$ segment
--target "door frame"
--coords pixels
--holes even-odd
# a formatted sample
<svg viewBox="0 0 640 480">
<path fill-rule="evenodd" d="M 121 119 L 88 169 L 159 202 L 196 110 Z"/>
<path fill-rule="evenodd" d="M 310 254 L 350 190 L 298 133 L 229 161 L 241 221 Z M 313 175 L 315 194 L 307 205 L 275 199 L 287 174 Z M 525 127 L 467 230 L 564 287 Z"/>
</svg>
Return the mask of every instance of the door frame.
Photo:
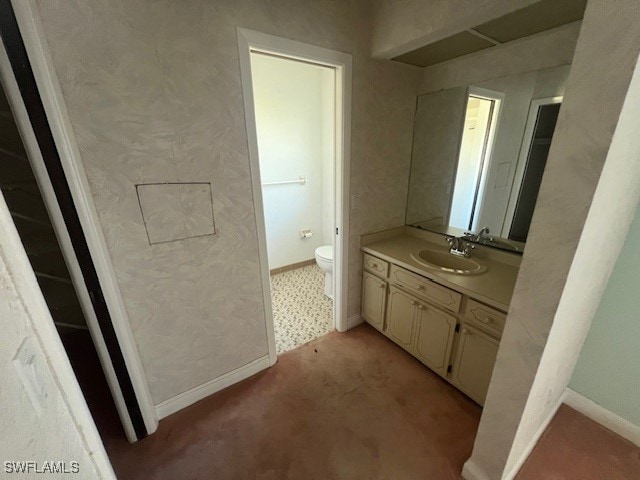
<svg viewBox="0 0 640 480">
<path fill-rule="evenodd" d="M 508 203 L 503 224 L 502 230 L 500 235 L 504 238 L 508 238 L 515 213 L 530 150 L 537 121 L 538 113 L 541 106 L 563 103 L 563 96 L 556 96 L 531 100 L 521 147 L 517 162 Z"/>
<path fill-rule="evenodd" d="M 62 175 L 70 194 L 92 269 L 99 285 L 100 302 L 104 305 L 109 318 L 108 325 L 101 325 L 96 314 L 95 294 L 90 293 L 63 214 L 58 201 L 32 120 L 14 71 L 3 43 L 0 49 L 0 73 L 33 169 L 72 278 L 73 283 L 128 439 L 132 442 L 151 434 L 157 429 L 158 419 L 106 243 L 71 123 L 34 0 L 3 0 L 3 10 L 10 3 L 19 29 L 19 36 L 28 59 L 25 67 L 33 78 L 36 94 L 48 121 L 42 126 L 47 129 L 62 168 Z"/>
<path fill-rule="evenodd" d="M 344 333 L 349 327 L 347 319 L 349 231 L 350 156 L 352 67 L 352 55 L 238 27 L 237 32 L 245 116 L 255 216 L 266 323 L 266 332 L 271 366 L 277 361 L 266 237 L 266 232 L 262 194 L 251 65 L 251 52 L 258 52 L 334 68 L 336 76 L 335 189 L 335 202 L 334 281 L 334 323 L 337 330 Z"/>
<path fill-rule="evenodd" d="M 483 154 L 482 166 L 479 176 L 480 176 L 476 194 L 476 201 L 472 212 L 473 220 L 469 228 L 472 232 L 482 228 L 479 224 L 483 206 L 486 200 L 487 184 L 493 168 L 494 160 L 494 148 L 497 142 L 498 135 L 504 107 L 505 97 L 505 93 L 471 85 L 468 89 L 467 94 L 467 103 L 471 96 L 477 97 L 495 102 L 494 106 L 497 112 L 492 115 L 485 144 L 486 148 Z M 451 202 L 453 199 L 453 190 L 451 196 Z M 466 106 L 465 108 L 465 121 L 466 119 Z M 454 189 L 455 187 L 455 175 L 454 177 Z M 462 136 L 459 141 L 462 142 Z"/>
</svg>

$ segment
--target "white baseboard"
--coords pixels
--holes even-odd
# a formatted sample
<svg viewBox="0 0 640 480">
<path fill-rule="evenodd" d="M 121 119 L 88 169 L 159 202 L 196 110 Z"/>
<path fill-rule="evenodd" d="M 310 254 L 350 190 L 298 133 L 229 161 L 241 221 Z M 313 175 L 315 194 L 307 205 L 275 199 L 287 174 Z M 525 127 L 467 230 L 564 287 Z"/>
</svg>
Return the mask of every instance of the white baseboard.
<svg viewBox="0 0 640 480">
<path fill-rule="evenodd" d="M 635 425 L 584 396 L 573 390 L 568 388 L 565 401 L 567 405 L 617 434 L 628 440 L 637 446 L 640 446 L 640 426 Z"/>
<path fill-rule="evenodd" d="M 537 444 L 540 438 L 547 428 L 549 424 L 566 398 L 566 392 L 562 394 L 553 407 L 548 413 L 544 420 L 539 426 L 535 433 L 530 437 L 528 444 L 510 470 L 501 478 L 504 480 L 513 480 L 516 476 L 530 455 Z"/>
<path fill-rule="evenodd" d="M 464 465 L 462 473 L 462 477 L 466 480 L 491 480 L 476 464 L 469 459 Z"/>
<path fill-rule="evenodd" d="M 187 407 L 208 396 L 249 377 L 270 366 L 270 360 L 267 354 L 237 369 L 227 373 L 219 377 L 164 401 L 155 406 L 156 412 L 159 419 L 164 418 L 182 409 Z"/>
<path fill-rule="evenodd" d="M 364 319 L 358 314 L 352 316 L 347 319 L 347 330 L 348 330 L 364 322 Z"/>
</svg>

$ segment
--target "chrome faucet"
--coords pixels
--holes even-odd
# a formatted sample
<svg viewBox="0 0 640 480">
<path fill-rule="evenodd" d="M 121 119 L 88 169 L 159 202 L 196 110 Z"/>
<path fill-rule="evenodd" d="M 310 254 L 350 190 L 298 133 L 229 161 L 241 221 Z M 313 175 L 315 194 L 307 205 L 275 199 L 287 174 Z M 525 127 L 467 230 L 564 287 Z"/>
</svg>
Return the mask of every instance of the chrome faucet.
<svg viewBox="0 0 640 480">
<path fill-rule="evenodd" d="M 466 232 L 465 231 L 464 236 L 470 240 L 476 242 L 481 243 L 485 240 L 487 240 L 492 241 L 492 237 L 491 237 L 487 235 L 491 232 L 490 231 L 488 227 L 484 227 L 476 234 L 475 234 L 471 232 Z"/>
<path fill-rule="evenodd" d="M 450 246 L 449 253 L 453 255 L 465 257 L 471 257 L 471 250 L 476 247 L 467 241 L 465 246 L 463 237 L 447 237 L 447 242 Z"/>
</svg>

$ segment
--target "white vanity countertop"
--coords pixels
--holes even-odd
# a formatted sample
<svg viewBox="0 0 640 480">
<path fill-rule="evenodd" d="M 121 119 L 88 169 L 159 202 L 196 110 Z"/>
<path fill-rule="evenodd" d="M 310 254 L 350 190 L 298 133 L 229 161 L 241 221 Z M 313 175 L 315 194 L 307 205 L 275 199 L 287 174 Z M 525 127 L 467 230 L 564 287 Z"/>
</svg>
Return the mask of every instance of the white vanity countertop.
<svg viewBox="0 0 640 480">
<path fill-rule="evenodd" d="M 362 247 L 362 251 L 388 261 L 466 295 L 488 305 L 506 312 L 509 306 L 519 269 L 517 265 L 502 262 L 488 256 L 472 254 L 471 258 L 489 267 L 486 272 L 476 275 L 463 275 L 451 274 L 430 269 L 420 264 L 411 258 L 411 253 L 416 253 L 423 249 L 430 249 L 448 251 L 448 247 L 414 236 L 401 233 L 392 237 L 368 243 Z"/>
</svg>

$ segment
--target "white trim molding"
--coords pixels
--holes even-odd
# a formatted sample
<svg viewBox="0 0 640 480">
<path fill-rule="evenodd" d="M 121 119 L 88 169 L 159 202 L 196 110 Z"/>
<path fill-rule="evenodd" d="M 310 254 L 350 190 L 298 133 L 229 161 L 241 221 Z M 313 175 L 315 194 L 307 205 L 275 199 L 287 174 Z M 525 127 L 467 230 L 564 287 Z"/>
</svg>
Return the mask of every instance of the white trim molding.
<svg viewBox="0 0 640 480">
<path fill-rule="evenodd" d="M 259 253 L 265 313 L 266 333 L 271 366 L 277 361 L 275 342 L 264 214 L 254 102 L 251 66 L 251 52 L 258 52 L 270 54 L 290 59 L 313 63 L 333 68 L 336 76 L 335 177 L 335 220 L 334 263 L 334 316 L 335 328 L 342 333 L 350 327 L 347 315 L 348 283 L 349 222 L 351 117 L 352 55 L 238 27 L 237 33 L 247 136 Z"/>
<path fill-rule="evenodd" d="M 241 381 L 267 368 L 271 365 L 269 356 L 265 355 L 241 367 L 171 398 L 159 403 L 155 408 L 158 418 L 162 419 L 232 385 Z"/>
<path fill-rule="evenodd" d="M 636 446 L 640 446 L 640 426 L 634 424 L 596 403 L 572 389 L 568 388 L 566 394 L 564 403 L 570 407 L 631 442 Z"/>
</svg>

